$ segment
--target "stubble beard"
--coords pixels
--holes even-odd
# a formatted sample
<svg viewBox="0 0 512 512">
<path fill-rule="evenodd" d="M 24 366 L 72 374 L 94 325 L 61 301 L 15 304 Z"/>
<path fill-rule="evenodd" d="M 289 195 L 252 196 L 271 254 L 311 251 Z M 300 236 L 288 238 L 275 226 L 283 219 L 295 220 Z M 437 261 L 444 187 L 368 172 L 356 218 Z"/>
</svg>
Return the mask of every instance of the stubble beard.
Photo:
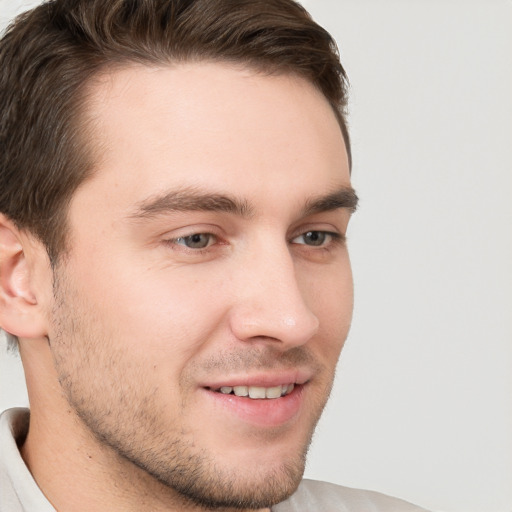
<svg viewBox="0 0 512 512">
<path fill-rule="evenodd" d="M 305 466 L 307 452 L 317 423 L 329 396 L 333 380 L 317 399 L 318 409 L 311 414 L 310 427 L 301 446 L 278 466 L 273 468 L 259 467 L 256 460 L 250 472 L 242 474 L 235 468 L 226 468 L 203 448 L 197 446 L 190 432 L 177 422 L 171 425 L 162 422 L 161 408 L 154 398 L 156 391 L 143 386 L 145 376 L 134 369 L 132 364 L 122 364 L 126 360 L 121 350 L 107 352 L 110 344 L 101 327 L 101 321 L 66 283 L 64 277 L 55 271 L 54 288 L 55 304 L 53 315 L 56 335 L 50 341 L 60 384 L 68 402 L 87 432 L 118 463 L 128 463 L 141 470 L 165 488 L 162 493 L 183 507 L 210 510 L 229 508 L 237 510 L 266 508 L 285 500 L 295 491 L 301 481 Z"/>
</svg>

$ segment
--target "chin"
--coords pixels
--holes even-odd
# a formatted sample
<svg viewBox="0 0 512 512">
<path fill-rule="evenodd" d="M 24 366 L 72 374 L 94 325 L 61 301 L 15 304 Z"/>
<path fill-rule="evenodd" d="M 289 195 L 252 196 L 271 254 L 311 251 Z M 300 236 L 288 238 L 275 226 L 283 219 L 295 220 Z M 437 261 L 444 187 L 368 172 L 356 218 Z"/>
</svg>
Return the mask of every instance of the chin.
<svg viewBox="0 0 512 512">
<path fill-rule="evenodd" d="M 293 494 L 301 481 L 305 465 L 305 458 L 273 468 L 266 467 L 257 461 L 253 462 L 251 470 L 230 469 L 225 471 L 219 471 L 215 466 L 206 474 L 196 473 L 194 478 L 172 479 L 164 483 L 180 495 L 184 500 L 197 506 L 212 510 L 223 508 L 248 509 L 257 509 L 268 508 L 283 501 Z"/>
<path fill-rule="evenodd" d="M 149 458 L 142 458 L 140 453 L 122 454 L 141 469 L 161 483 L 172 495 L 177 496 L 186 503 L 208 510 L 223 508 L 246 509 L 257 509 L 268 508 L 283 501 L 295 492 L 302 478 L 310 439 L 303 443 L 276 443 L 269 440 L 264 444 L 258 439 L 259 449 L 254 447 L 236 450 L 226 444 L 220 451 L 200 450 L 192 444 L 183 444 L 184 440 L 175 443 L 166 450 L 154 451 Z"/>
</svg>

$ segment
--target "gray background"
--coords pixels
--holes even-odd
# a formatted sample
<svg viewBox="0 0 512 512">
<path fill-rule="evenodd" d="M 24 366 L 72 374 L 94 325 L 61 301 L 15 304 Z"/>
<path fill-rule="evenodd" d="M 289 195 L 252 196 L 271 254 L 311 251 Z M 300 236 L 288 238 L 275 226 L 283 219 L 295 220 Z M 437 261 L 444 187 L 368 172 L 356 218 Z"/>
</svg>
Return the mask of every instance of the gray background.
<svg viewBox="0 0 512 512">
<path fill-rule="evenodd" d="M 402 497 L 432 509 L 447 512 L 510 512 L 512 508 L 512 346 L 512 64 L 512 2 L 503 0 L 303 0 L 316 19 L 335 35 L 351 82 L 350 122 L 354 148 L 354 182 L 362 204 L 351 225 L 349 239 L 355 277 L 356 306 L 353 327 L 343 353 L 333 397 L 318 428 L 306 475 L 350 486 L 374 489 Z M 3 345 L 0 349 L 0 409 L 27 402 L 18 358 L 4 354 Z M 0 0 L 0 25 L 5 25 L 17 10 L 38 2 Z"/>
</svg>

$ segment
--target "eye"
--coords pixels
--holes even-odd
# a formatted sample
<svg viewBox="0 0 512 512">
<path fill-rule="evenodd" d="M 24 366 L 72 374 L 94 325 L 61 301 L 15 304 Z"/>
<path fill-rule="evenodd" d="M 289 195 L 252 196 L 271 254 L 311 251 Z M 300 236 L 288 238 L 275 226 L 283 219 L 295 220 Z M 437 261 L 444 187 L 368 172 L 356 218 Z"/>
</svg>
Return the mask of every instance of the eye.
<svg viewBox="0 0 512 512">
<path fill-rule="evenodd" d="M 292 243 L 311 246 L 322 246 L 340 237 L 340 235 L 333 233 L 322 231 L 308 231 L 293 239 Z"/>
<path fill-rule="evenodd" d="M 190 249 L 202 249 L 207 247 L 214 243 L 216 239 L 214 235 L 209 233 L 196 233 L 191 235 L 183 237 L 176 238 L 173 243 L 184 246 Z"/>
</svg>

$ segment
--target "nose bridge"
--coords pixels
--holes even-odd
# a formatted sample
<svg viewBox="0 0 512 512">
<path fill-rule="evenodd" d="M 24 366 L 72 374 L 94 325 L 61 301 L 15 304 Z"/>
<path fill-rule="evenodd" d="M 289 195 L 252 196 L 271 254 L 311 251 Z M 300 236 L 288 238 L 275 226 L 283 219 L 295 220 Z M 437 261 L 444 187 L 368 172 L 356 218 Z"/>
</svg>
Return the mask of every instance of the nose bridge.
<svg viewBox="0 0 512 512">
<path fill-rule="evenodd" d="M 317 332 L 319 325 L 318 319 L 308 305 L 304 293 L 300 288 L 292 255 L 285 240 L 271 242 L 268 238 L 265 242 L 258 244 L 257 250 L 247 251 L 237 276 L 239 284 L 236 303 L 233 307 L 231 322 L 232 329 L 236 337 L 241 340 L 269 338 L 282 343 L 285 348 L 304 344 Z"/>
</svg>

